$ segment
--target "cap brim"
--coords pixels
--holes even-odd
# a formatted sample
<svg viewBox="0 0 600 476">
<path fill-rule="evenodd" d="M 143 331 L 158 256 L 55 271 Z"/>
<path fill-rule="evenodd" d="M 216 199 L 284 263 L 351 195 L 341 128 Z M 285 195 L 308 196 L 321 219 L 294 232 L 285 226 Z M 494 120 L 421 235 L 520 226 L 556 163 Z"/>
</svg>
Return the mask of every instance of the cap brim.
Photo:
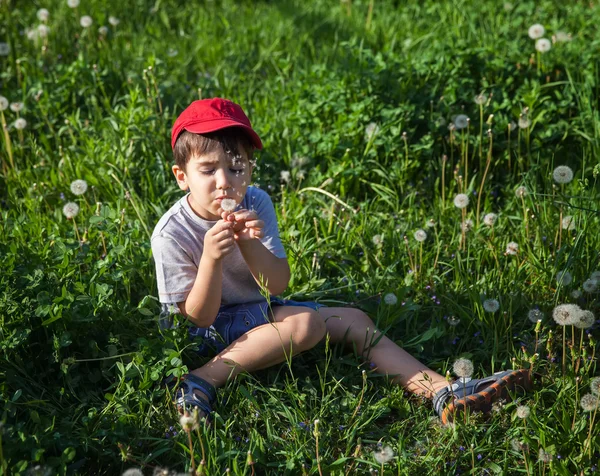
<svg viewBox="0 0 600 476">
<path fill-rule="evenodd" d="M 260 138 L 252 128 L 232 120 L 222 119 L 221 120 L 189 125 L 190 126 L 184 126 L 180 132 L 184 130 L 194 133 L 207 133 L 233 127 L 238 127 L 243 129 L 248 133 L 254 147 L 260 150 L 263 148 L 262 142 Z"/>
</svg>

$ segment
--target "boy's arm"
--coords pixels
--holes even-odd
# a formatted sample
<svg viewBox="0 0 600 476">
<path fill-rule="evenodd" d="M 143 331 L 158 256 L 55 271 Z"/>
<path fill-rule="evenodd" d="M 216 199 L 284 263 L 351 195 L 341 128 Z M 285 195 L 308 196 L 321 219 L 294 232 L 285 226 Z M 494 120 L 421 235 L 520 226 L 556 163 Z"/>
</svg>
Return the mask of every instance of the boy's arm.
<svg viewBox="0 0 600 476">
<path fill-rule="evenodd" d="M 203 254 L 199 264 L 198 271 L 194 284 L 186 300 L 178 304 L 182 314 L 188 318 L 195 326 L 205 328 L 211 326 L 216 318 L 220 307 L 222 294 L 222 260 L 214 260 Z"/>
<path fill-rule="evenodd" d="M 287 288 L 290 278 L 290 270 L 288 262 L 286 258 L 278 258 L 257 239 L 250 239 L 252 240 L 238 241 L 238 245 L 242 255 L 255 279 L 259 283 L 264 282 L 271 295 L 279 295 Z"/>
</svg>

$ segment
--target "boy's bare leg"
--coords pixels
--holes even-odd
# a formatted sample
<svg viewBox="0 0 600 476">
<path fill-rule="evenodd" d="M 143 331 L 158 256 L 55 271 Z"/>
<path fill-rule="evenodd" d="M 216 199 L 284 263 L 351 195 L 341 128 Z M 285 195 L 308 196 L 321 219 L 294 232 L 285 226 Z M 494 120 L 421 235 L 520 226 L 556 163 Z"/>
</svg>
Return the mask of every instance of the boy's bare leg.
<svg viewBox="0 0 600 476">
<path fill-rule="evenodd" d="M 326 325 L 319 312 L 306 307 L 282 306 L 273 307 L 274 322 L 251 329 L 203 366 L 190 373 L 202 378 L 216 387 L 222 386 L 231 378 L 243 371 L 250 372 L 268 367 L 284 361 L 291 356 L 314 347 L 325 337 Z M 206 398 L 203 394 L 196 392 L 199 397 Z"/>
<path fill-rule="evenodd" d="M 355 308 L 333 308 L 325 307 L 318 310 L 326 322 L 327 331 L 332 343 L 345 342 L 350 346 L 355 345 L 358 353 L 366 358 L 375 365 L 379 373 L 389 375 L 395 383 L 400 384 L 410 392 L 430 398 L 439 390 L 448 385 L 445 377 L 433 371 L 401 348 L 386 336 L 381 334 L 372 321 L 363 311 Z M 377 342 L 373 347 L 372 342 Z M 423 376 L 427 374 L 427 379 Z"/>
</svg>

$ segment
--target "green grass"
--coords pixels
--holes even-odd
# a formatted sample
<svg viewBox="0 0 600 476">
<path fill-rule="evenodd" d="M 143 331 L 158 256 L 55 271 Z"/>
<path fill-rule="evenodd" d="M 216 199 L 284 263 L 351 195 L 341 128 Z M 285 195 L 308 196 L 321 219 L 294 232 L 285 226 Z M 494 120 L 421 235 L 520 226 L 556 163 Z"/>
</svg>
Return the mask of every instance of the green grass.
<svg viewBox="0 0 600 476">
<path fill-rule="evenodd" d="M 598 6 L 589 2 L 519 1 L 507 8 L 497 1 L 373 1 L 372 22 L 366 27 L 370 0 L 258 1 L 83 1 L 73 10 L 62 0 L 20 2 L 0 1 L 0 41 L 10 44 L 9 56 L 0 56 L 0 94 L 12 102 L 23 102 L 27 126 L 21 133 L 13 127 L 18 115 L 9 108 L 3 111 L 8 136 L 2 137 L 0 187 L 0 438 L 0 474 L 118 474 L 133 466 L 151 475 L 158 467 L 181 473 L 192 469 L 189 447 L 161 378 L 202 364 L 183 328 L 161 333 L 156 322 L 159 310 L 149 235 L 160 216 L 181 196 L 171 173 L 170 128 L 177 114 L 198 95 L 227 97 L 243 105 L 264 143 L 254 180 L 273 197 L 278 209 L 280 229 L 293 271 L 286 297 L 361 307 L 401 346 L 442 374 L 461 356 L 474 360 L 477 378 L 510 366 L 532 366 L 541 377 L 535 391 L 486 415 L 473 414 L 450 429 L 441 427 L 430 403 L 404 393 L 352 353 L 324 344 L 282 365 L 234 380 L 220 390 L 214 426 L 192 434 L 195 464 L 205 454 L 204 474 L 341 474 L 498 474 L 593 474 L 600 454 L 599 428 L 578 404 L 597 372 L 598 322 L 584 333 L 567 327 L 566 372 L 562 375 L 563 333 L 550 316 L 555 305 L 572 302 L 599 315 L 598 292 L 572 296 L 600 265 L 599 187 L 600 153 Z M 549 52 L 539 56 L 526 30 L 534 23 L 544 24 L 547 38 L 561 30 L 572 34 L 571 42 L 555 43 Z M 50 11 L 48 38 L 31 41 L 25 31 L 40 24 L 35 14 L 42 6 Z M 572 183 L 557 187 L 551 175 L 557 165 L 569 165 L 576 174 Z M 391 446 L 395 457 L 381 468 L 372 455 L 379 447 Z M 469 128 L 450 132 L 447 126 L 458 113 L 470 116 Z M 537 334 L 526 313 L 537 306 L 546 314 Z M 461 191 L 471 198 L 464 217 L 451 201 Z M 84 179 L 91 188 L 78 198 L 68 188 L 73 180 Z M 67 220 L 61 210 L 68 200 L 81 206 L 75 220 Z M 526 107 L 531 126 L 507 132 Z M 574 277 L 571 285 L 558 285 L 556 275 L 566 268 Z M 482 301 L 491 298 L 499 300 L 499 312 L 484 312 Z M 499 216 L 493 229 L 483 225 L 481 216 L 492 211 Z M 560 217 L 574 216 L 575 229 L 559 231 Z M 515 408 L 524 403 L 532 409 L 527 421 L 516 417 Z M 461 246 L 463 217 L 476 223 Z M 95 23 L 84 31 L 78 22 L 81 15 L 90 15 Z M 473 97 L 481 93 L 491 97 L 480 110 Z M 504 254 L 511 240 L 520 246 L 516 256 Z M 382 297 L 394 292 L 399 303 L 387 306 Z M 413 239 L 418 228 L 429 234 L 422 244 Z M 522 200 L 513 193 L 522 184 L 529 191 Z M 549 463 L 540 460 L 540 449 L 554 456 Z M 526 449 L 512 448 L 511 439 L 526 443 Z M 365 131 L 370 122 L 378 126 L 371 138 Z M 285 169 L 292 174 L 289 183 L 279 179 Z M 120 18 L 119 26 L 109 25 L 108 16 Z M 97 32 L 101 25 L 109 26 L 105 38 Z"/>
</svg>

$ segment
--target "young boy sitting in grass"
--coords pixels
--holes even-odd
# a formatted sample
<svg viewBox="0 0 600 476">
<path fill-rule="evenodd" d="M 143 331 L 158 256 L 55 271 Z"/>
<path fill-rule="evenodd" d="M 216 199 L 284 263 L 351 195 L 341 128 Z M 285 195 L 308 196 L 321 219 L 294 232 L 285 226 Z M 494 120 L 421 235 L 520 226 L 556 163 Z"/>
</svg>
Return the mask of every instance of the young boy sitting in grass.
<svg viewBox="0 0 600 476">
<path fill-rule="evenodd" d="M 432 399 L 435 410 L 445 424 L 452 421 L 455 413 L 467 408 L 480 410 L 488 407 L 494 400 L 507 397 L 509 391 L 530 385 L 529 371 L 521 370 L 500 372 L 483 379 L 465 379 L 449 384 L 445 377 L 429 369 L 376 329 L 372 320 L 361 310 L 349 307 L 329 307 L 313 302 L 298 302 L 274 297 L 284 292 L 290 279 L 290 269 L 279 235 L 274 207 L 267 193 L 250 185 L 254 165 L 253 150 L 262 148 L 262 143 L 240 106 L 228 100 L 214 98 L 193 102 L 175 121 L 172 131 L 172 145 L 175 164 L 172 169 L 179 187 L 188 193 L 175 203 L 160 219 L 153 232 L 151 243 L 157 271 L 159 298 L 163 306 L 160 325 L 173 326 L 172 313 L 180 312 L 194 325 L 189 331 L 192 337 L 202 336 L 201 355 L 217 354 L 203 366 L 182 377 L 176 390 L 176 405 L 181 409 L 195 406 L 206 417 L 211 412 L 216 390 L 242 371 L 251 372 L 272 366 L 315 346 L 328 334 L 331 342 L 353 346 L 381 372 L 411 392 Z M 271 296 L 269 303 L 261 293 L 259 283 L 264 283 Z"/>
</svg>

